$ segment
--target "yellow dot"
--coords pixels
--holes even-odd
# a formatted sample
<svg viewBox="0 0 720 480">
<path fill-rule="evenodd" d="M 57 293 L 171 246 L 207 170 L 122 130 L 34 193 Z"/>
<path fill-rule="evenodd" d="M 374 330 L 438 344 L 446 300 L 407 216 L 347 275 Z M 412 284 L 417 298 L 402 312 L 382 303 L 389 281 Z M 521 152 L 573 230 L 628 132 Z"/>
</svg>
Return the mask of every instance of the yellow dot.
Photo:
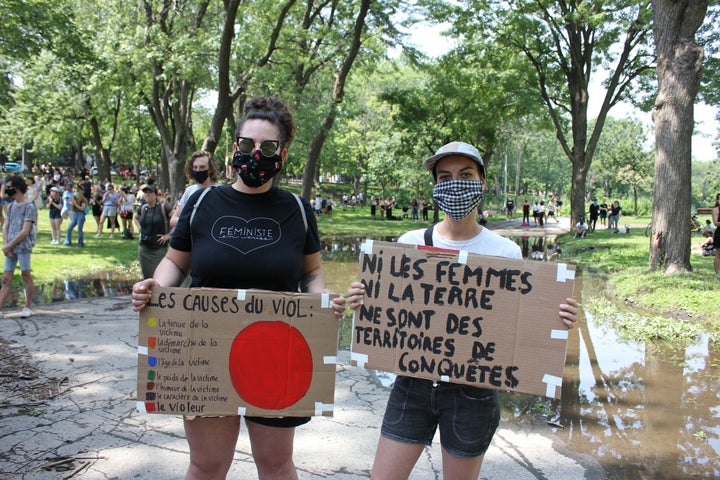
<svg viewBox="0 0 720 480">
<path fill-rule="evenodd" d="M 156 327 L 157 325 L 157 318 L 155 317 L 149 317 L 147 323 L 149 327 Z"/>
</svg>

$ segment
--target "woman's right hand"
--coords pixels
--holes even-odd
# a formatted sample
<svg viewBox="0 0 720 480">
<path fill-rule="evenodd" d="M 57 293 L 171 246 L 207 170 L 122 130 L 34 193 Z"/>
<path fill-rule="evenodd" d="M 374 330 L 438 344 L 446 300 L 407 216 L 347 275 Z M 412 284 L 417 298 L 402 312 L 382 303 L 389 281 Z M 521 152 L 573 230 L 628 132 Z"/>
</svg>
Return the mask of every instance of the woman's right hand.
<svg viewBox="0 0 720 480">
<path fill-rule="evenodd" d="M 363 303 L 365 296 L 365 289 L 364 285 L 360 282 L 352 282 L 350 288 L 347 293 L 347 303 L 351 310 L 356 310 Z"/>
<path fill-rule="evenodd" d="M 154 279 L 150 278 L 135 283 L 132 288 L 132 305 L 134 311 L 141 311 L 149 301 L 152 294 L 151 289 L 156 283 Z"/>
</svg>

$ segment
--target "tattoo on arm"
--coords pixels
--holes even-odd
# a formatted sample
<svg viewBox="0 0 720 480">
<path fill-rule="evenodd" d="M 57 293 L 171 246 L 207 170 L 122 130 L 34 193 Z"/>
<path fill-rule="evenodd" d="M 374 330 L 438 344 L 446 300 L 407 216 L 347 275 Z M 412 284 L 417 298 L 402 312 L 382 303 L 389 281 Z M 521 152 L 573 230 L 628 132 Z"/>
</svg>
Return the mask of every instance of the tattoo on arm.
<svg viewBox="0 0 720 480">
<path fill-rule="evenodd" d="M 310 273 L 302 277 L 301 282 L 301 292 L 306 293 L 310 292 L 309 291 L 310 285 L 317 277 L 317 275 L 313 273 Z"/>
</svg>

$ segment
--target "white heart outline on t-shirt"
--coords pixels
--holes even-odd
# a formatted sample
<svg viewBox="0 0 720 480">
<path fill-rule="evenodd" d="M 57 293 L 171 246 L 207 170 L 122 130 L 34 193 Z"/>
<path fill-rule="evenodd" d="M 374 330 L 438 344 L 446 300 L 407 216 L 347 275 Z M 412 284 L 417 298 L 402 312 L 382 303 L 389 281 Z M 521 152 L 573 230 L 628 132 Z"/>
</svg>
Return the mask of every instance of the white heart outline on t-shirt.
<svg viewBox="0 0 720 480">
<path fill-rule="evenodd" d="M 259 249 L 273 245 L 279 242 L 281 235 L 280 223 L 274 219 L 267 217 L 257 217 L 250 220 L 247 220 L 241 217 L 231 216 L 224 216 L 217 219 L 214 223 L 211 229 L 211 235 L 214 240 L 235 250 L 243 254 L 247 254 Z M 216 227 L 219 223 L 224 221 L 228 224 L 232 224 L 227 220 L 237 220 L 245 224 L 248 229 L 255 223 L 269 222 L 271 226 L 261 225 L 255 228 L 265 227 L 265 229 L 274 231 L 277 234 L 273 240 L 273 241 L 256 246 L 246 251 L 216 235 Z M 259 242 L 263 240 L 251 239 L 240 239 L 239 241 L 247 242 L 248 241 Z"/>
</svg>

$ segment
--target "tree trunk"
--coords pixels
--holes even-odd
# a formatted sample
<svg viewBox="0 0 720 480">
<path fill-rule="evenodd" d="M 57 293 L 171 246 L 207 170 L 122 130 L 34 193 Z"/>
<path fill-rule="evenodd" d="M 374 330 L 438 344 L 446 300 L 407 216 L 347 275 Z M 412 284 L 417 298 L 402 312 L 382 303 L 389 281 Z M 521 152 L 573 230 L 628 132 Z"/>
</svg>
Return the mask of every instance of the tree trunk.
<svg viewBox="0 0 720 480">
<path fill-rule="evenodd" d="M 667 274 L 691 270 L 690 257 L 690 231 L 688 227 L 691 203 L 691 142 L 693 126 L 693 104 L 699 88 L 701 68 L 704 56 L 702 48 L 695 43 L 694 36 L 703 21 L 707 8 L 707 0 L 653 0 L 654 32 L 657 57 L 658 95 L 652 111 L 655 124 L 655 185 L 653 207 L 653 226 L 650 242 L 649 266 L 651 270 L 663 268 Z"/>
<path fill-rule="evenodd" d="M 572 161 L 572 177 L 570 193 L 570 225 L 573 226 L 578 220 L 580 216 L 585 217 L 585 186 L 588 167 L 586 163 L 581 160 L 577 160 L 573 158 Z"/>
<path fill-rule="evenodd" d="M 362 44 L 361 36 L 364 29 L 365 21 L 372 0 L 362 0 L 358 14 L 355 22 L 351 46 L 341 66 L 336 78 L 332 99 L 332 103 L 329 110 L 312 142 L 303 176 L 302 195 L 306 200 L 311 198 L 312 190 L 319 166 L 319 157 L 322 146 L 336 118 L 338 106 L 343 102 L 345 83 Z"/>
<path fill-rule="evenodd" d="M 208 134 L 203 142 L 202 149 L 214 153 L 218 145 L 221 140 L 223 128 L 227 119 L 232 119 L 232 106 L 233 100 L 231 96 L 230 85 L 230 60 L 232 41 L 234 37 L 235 21 L 240 0 L 232 0 L 226 3 L 223 27 L 218 55 L 218 96 L 215 111 L 212 118 Z M 235 128 L 231 121 L 230 128 Z"/>
</svg>

